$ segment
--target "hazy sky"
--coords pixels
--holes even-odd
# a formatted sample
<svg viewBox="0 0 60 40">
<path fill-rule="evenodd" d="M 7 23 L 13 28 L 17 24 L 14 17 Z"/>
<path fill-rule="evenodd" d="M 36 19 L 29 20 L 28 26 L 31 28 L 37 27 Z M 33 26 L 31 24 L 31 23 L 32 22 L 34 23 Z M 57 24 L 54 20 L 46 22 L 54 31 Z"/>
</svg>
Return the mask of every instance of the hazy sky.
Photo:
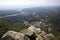
<svg viewBox="0 0 60 40">
<path fill-rule="evenodd" d="M 20 8 L 21 6 L 21 8 L 25 7 L 29 7 L 42 6 L 60 6 L 60 0 L 0 0 L 0 9 L 5 9 L 14 8 L 12 9 L 16 8 Z"/>
</svg>

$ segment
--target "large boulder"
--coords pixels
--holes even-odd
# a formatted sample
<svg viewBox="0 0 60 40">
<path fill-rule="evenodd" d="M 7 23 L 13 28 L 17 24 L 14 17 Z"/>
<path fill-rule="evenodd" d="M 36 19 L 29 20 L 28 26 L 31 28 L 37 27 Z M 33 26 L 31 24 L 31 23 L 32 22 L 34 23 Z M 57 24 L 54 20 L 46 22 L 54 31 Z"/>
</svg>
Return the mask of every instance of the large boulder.
<svg viewBox="0 0 60 40">
<path fill-rule="evenodd" d="M 41 31 L 41 29 L 39 28 L 37 28 L 32 25 L 27 29 L 30 30 L 32 32 L 36 33 L 40 33 Z"/>
<path fill-rule="evenodd" d="M 45 37 L 49 40 L 54 40 L 54 38 L 55 38 L 53 34 L 50 33 L 50 34 L 45 35 Z"/>
<path fill-rule="evenodd" d="M 21 31 L 20 32 L 26 35 L 31 36 L 33 33 L 31 30 L 25 29 Z"/>
<path fill-rule="evenodd" d="M 54 35 L 50 33 L 51 34 L 48 34 L 44 32 L 43 32 L 38 35 L 37 36 L 36 40 L 55 40 L 55 39 Z"/>
<path fill-rule="evenodd" d="M 8 35 L 4 37 L 0 40 L 15 40 L 15 39 Z"/>
<path fill-rule="evenodd" d="M 11 39 L 12 40 L 12 39 L 17 40 L 25 40 L 25 39 L 29 40 L 30 39 L 26 36 L 25 35 L 25 34 L 13 31 L 9 31 L 3 35 L 2 38 L 3 40 L 5 38 L 7 40 Z"/>
<path fill-rule="evenodd" d="M 32 25 L 30 27 L 21 31 L 21 33 L 25 33 L 23 34 L 31 36 L 33 33 L 37 34 L 41 32 L 41 29 L 39 28 L 37 28 Z"/>
<path fill-rule="evenodd" d="M 8 35 L 12 37 L 12 38 L 16 38 L 14 37 L 19 33 L 14 31 L 10 30 L 12 31 L 8 31 L 1 37 L 3 38 Z"/>
</svg>

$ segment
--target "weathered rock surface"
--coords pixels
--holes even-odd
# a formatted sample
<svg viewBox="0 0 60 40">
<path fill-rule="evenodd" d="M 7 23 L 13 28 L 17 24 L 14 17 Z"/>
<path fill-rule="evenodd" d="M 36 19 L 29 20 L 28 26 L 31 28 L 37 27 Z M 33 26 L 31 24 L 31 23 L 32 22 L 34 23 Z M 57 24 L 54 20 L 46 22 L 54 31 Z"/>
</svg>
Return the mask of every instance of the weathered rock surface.
<svg viewBox="0 0 60 40">
<path fill-rule="evenodd" d="M 30 39 L 26 36 L 25 35 L 25 34 L 13 31 L 9 31 L 2 36 L 2 38 L 5 40 L 9 40 L 9 39 L 13 40 L 11 39 L 18 40 L 22 40 L 27 39 L 28 40 Z"/>
<path fill-rule="evenodd" d="M 2 39 L 11 40 L 54 40 L 54 35 L 50 33 L 51 34 L 48 34 L 44 31 L 39 28 L 37 28 L 32 25 L 30 27 L 21 31 L 21 32 L 9 31 L 2 36 Z"/>
</svg>

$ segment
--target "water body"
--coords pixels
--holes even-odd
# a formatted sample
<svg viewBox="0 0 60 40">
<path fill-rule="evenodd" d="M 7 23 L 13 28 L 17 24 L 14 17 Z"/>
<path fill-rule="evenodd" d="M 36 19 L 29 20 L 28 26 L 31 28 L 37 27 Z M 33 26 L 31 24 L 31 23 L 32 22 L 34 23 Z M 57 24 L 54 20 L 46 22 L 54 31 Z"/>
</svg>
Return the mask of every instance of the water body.
<svg viewBox="0 0 60 40">
<path fill-rule="evenodd" d="M 22 14 L 14 14 L 10 15 L 0 16 L 0 18 L 12 17 L 15 16 L 20 15 Z"/>
</svg>

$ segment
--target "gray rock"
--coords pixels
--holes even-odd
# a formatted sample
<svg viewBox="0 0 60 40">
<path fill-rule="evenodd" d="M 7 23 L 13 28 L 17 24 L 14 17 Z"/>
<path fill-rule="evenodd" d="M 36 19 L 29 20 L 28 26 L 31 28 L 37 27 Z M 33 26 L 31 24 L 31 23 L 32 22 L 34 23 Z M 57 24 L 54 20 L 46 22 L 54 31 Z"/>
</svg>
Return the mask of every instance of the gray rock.
<svg viewBox="0 0 60 40">
<path fill-rule="evenodd" d="M 44 31 L 39 28 L 37 28 L 32 25 L 30 27 L 19 32 L 13 31 L 9 31 L 2 36 L 2 39 L 11 40 L 53 40 L 55 38 L 53 34 L 49 33 L 51 34 L 48 34 Z"/>
<path fill-rule="evenodd" d="M 14 39 L 15 40 L 24 40 L 25 38 L 25 34 L 13 31 L 9 31 L 3 35 L 2 38 L 3 39 L 10 40 Z M 28 39 L 30 38 L 26 37 L 27 40 L 30 40 Z"/>
</svg>

